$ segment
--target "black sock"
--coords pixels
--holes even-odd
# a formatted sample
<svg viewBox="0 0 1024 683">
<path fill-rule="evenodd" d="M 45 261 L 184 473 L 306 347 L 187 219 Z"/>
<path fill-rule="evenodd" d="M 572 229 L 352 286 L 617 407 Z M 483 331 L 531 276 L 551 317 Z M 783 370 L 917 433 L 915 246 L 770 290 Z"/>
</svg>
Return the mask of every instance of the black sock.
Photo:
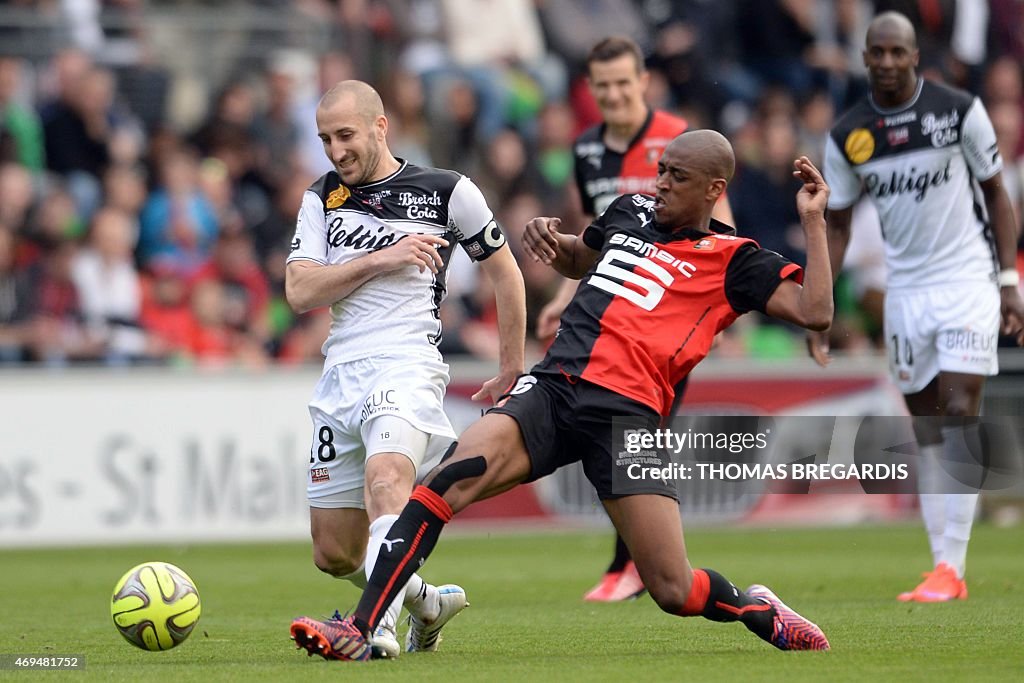
<svg viewBox="0 0 1024 683">
<path fill-rule="evenodd" d="M 611 563 L 606 570 L 606 573 L 617 572 L 621 572 L 625 567 L 628 562 L 632 560 L 631 554 L 629 550 L 621 536 L 617 534 L 616 538 L 614 555 Z"/>
<path fill-rule="evenodd" d="M 376 628 L 389 606 L 405 587 L 412 574 L 418 570 L 432 551 L 444 526 L 452 518 L 452 511 L 444 499 L 426 487 L 421 486 L 416 488 L 405 507 L 387 534 L 385 543 L 381 546 L 376 564 L 354 614 L 355 624 L 366 637 Z"/>
<path fill-rule="evenodd" d="M 692 587 L 681 614 L 685 616 L 699 615 L 710 620 L 722 622 L 740 621 L 751 631 L 765 639 L 772 636 L 774 609 L 762 601 L 750 597 L 717 572 L 710 569 L 695 569 Z"/>
</svg>

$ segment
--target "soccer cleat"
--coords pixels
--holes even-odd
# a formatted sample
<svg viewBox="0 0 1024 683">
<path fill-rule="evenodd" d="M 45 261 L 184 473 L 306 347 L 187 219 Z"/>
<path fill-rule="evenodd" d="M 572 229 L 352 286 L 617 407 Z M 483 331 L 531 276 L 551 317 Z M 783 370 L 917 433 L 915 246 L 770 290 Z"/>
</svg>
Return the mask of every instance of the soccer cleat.
<svg viewBox="0 0 1024 683">
<path fill-rule="evenodd" d="M 462 588 L 456 585 L 449 584 L 437 587 L 440 606 L 438 616 L 430 622 L 423 620 L 411 614 L 409 618 L 410 628 L 406 637 L 406 652 L 419 652 L 436 651 L 441 639 L 441 630 L 451 619 L 469 605 L 465 592 Z"/>
<path fill-rule="evenodd" d="M 956 599 L 967 600 L 968 592 L 965 581 L 958 577 L 955 568 L 942 561 L 933 571 L 922 574 L 924 580 L 910 592 L 900 593 L 896 598 L 902 602 L 914 601 L 919 602 L 943 602 Z"/>
<path fill-rule="evenodd" d="M 772 636 L 765 639 L 780 650 L 829 650 L 830 646 L 826 637 L 820 628 L 787 606 L 768 588 L 762 585 L 754 584 L 745 591 L 750 597 L 762 600 L 774 608 Z"/>
<path fill-rule="evenodd" d="M 382 622 L 375 630 L 369 641 L 373 659 L 390 659 L 397 658 L 401 652 L 401 648 L 394 625 L 387 625 Z"/>
<path fill-rule="evenodd" d="M 633 561 L 628 561 L 621 572 L 608 572 L 603 576 L 601 581 L 584 596 L 584 601 L 599 602 L 616 602 L 636 598 L 643 594 L 646 590 Z"/>
<path fill-rule="evenodd" d="M 343 618 L 336 612 L 333 617 L 323 621 L 316 620 L 308 617 L 299 617 L 292 622 L 290 629 L 291 636 L 298 648 L 305 648 L 310 656 L 317 654 L 328 660 L 365 661 L 371 659 L 371 647 L 354 623 L 354 617 Z"/>
</svg>

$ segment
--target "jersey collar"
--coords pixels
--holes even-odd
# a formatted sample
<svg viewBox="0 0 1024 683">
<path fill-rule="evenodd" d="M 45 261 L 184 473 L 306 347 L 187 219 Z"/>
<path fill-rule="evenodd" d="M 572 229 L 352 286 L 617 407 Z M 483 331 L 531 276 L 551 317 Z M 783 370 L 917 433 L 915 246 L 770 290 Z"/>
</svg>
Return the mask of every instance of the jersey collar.
<svg viewBox="0 0 1024 683">
<path fill-rule="evenodd" d="M 604 141 L 604 136 L 608 127 L 606 123 L 601 123 L 600 134 L 600 141 L 609 151 L 620 154 L 624 154 L 634 147 L 645 135 L 651 125 L 654 115 L 654 109 L 648 108 L 644 122 L 638 131 L 629 142 L 625 151 L 620 153 L 609 149 Z"/>
<path fill-rule="evenodd" d="M 679 240 L 683 239 L 698 240 L 706 237 L 710 235 L 736 235 L 736 229 L 717 220 L 712 217 L 709 227 L 710 232 L 705 232 L 696 228 L 688 227 L 679 228 L 665 234 L 672 240 Z M 663 232 L 656 227 L 660 232 Z"/>
<path fill-rule="evenodd" d="M 873 109 L 878 113 L 884 115 L 889 115 L 903 111 L 915 105 L 921 94 L 923 87 L 924 81 L 923 77 L 918 76 L 916 88 L 914 93 L 910 100 L 894 107 L 890 108 L 885 108 L 878 106 L 873 97 L 872 93 L 868 92 L 868 99 Z"/>
<path fill-rule="evenodd" d="M 364 190 L 392 180 L 404 171 L 408 165 L 407 160 L 397 157 L 395 158 L 400 164 L 399 168 L 391 174 L 383 178 L 373 182 L 357 186 L 354 189 Z"/>
</svg>

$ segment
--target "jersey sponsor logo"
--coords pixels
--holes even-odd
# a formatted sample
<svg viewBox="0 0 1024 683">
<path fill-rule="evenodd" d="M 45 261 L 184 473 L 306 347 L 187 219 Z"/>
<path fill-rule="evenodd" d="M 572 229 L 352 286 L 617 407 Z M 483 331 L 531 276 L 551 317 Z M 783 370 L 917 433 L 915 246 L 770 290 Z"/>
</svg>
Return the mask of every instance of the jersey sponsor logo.
<svg viewBox="0 0 1024 683">
<path fill-rule="evenodd" d="M 383 199 L 391 196 L 393 192 L 389 189 L 373 192 L 360 200 L 364 203 L 378 209 L 382 208 Z"/>
<path fill-rule="evenodd" d="M 650 210 L 652 210 L 654 205 L 654 199 L 649 196 L 641 194 L 634 194 L 631 199 L 633 204 L 638 207 Z"/>
<path fill-rule="evenodd" d="M 326 199 L 326 209 L 332 209 L 340 207 L 349 197 L 351 193 L 348 188 L 344 186 L 340 186 L 329 193 Z"/>
<path fill-rule="evenodd" d="M 698 241 L 693 245 L 693 249 L 698 250 L 713 250 L 716 245 L 716 240 L 708 238 L 703 238 Z"/>
<path fill-rule="evenodd" d="M 334 216 L 328 225 L 327 238 L 328 244 L 333 248 L 344 247 L 355 249 L 378 250 L 391 245 L 397 241 L 398 237 L 395 232 L 389 231 L 385 225 L 378 226 L 375 233 L 372 227 L 369 228 L 362 224 L 354 228 L 346 226 L 342 216 Z"/>
<path fill-rule="evenodd" d="M 692 278 L 697 269 L 692 263 L 682 260 L 650 243 L 644 241 L 636 237 L 620 232 L 613 234 L 609 240 L 609 245 L 621 246 L 626 249 L 631 249 L 644 257 L 662 262 L 673 268 L 688 278 Z"/>
<path fill-rule="evenodd" d="M 321 483 L 330 480 L 330 474 L 328 468 L 314 468 L 310 470 L 312 483 Z"/>
<path fill-rule="evenodd" d="M 874 138 L 870 131 L 865 128 L 856 128 L 849 133 L 844 144 L 844 148 L 846 155 L 850 162 L 857 165 L 862 164 L 869 160 L 875 152 L 875 143 Z"/>
<path fill-rule="evenodd" d="M 879 127 L 885 126 L 887 127 L 891 127 L 903 125 L 911 123 L 917 120 L 917 112 L 912 110 L 891 116 L 887 116 L 879 122 Z"/>
<path fill-rule="evenodd" d="M 938 115 L 933 112 L 925 113 L 922 117 L 920 123 L 922 135 L 930 138 L 931 144 L 935 147 L 943 147 L 957 142 L 959 138 L 957 127 L 960 121 L 959 112 L 954 108 L 947 113 Z"/>
<path fill-rule="evenodd" d="M 887 131 L 887 141 L 889 145 L 893 147 L 907 143 L 910 137 L 908 126 L 902 126 L 900 127 L 891 129 Z"/>
<path fill-rule="evenodd" d="M 618 194 L 619 182 L 617 178 L 597 178 L 599 179 L 588 180 L 585 184 L 585 189 L 587 196 L 596 198 L 605 195 L 614 195 Z"/>
<path fill-rule="evenodd" d="M 435 207 L 439 207 L 443 204 L 441 198 L 435 190 L 429 196 L 417 194 L 412 192 L 403 191 L 398 194 L 398 201 L 399 205 L 407 209 L 406 213 L 408 218 L 413 219 L 434 219 L 438 218 L 438 213 Z"/>
<path fill-rule="evenodd" d="M 295 236 L 291 242 L 290 248 L 290 252 L 296 251 L 300 248 L 301 244 L 301 237 Z"/>
<path fill-rule="evenodd" d="M 578 157 L 584 159 L 596 169 L 601 168 L 601 162 L 605 148 L 602 142 L 586 142 L 577 144 L 575 150 Z"/>
<path fill-rule="evenodd" d="M 914 200 L 919 203 L 924 199 L 930 188 L 944 185 L 952 179 L 950 162 L 948 160 L 943 168 L 935 171 L 925 170 L 920 172 L 912 165 L 907 173 L 894 171 L 885 179 L 877 173 L 868 173 L 864 179 L 864 185 L 867 193 L 876 198 L 884 198 L 906 194 L 913 194 Z"/>
</svg>

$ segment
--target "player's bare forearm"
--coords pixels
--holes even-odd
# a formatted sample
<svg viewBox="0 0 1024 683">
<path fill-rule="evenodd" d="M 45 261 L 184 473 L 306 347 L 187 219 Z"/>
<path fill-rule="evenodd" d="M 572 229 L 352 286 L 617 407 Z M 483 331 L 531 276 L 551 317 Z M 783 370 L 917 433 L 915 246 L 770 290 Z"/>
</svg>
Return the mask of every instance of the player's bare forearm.
<svg viewBox="0 0 1024 683">
<path fill-rule="evenodd" d="M 377 272 L 371 254 L 342 264 L 324 265 L 309 261 L 294 261 L 288 264 L 286 269 L 285 286 L 286 299 L 291 308 L 297 313 L 301 314 L 317 308 L 330 305 L 344 298 L 371 278 Z"/>
<path fill-rule="evenodd" d="M 526 318 L 525 289 L 522 274 L 509 248 L 505 246 L 480 265 L 492 283 L 495 294 L 500 344 L 499 359 L 501 373 L 515 376 L 522 373 L 524 367 Z"/>
<path fill-rule="evenodd" d="M 1015 226 L 1014 211 L 1002 180 L 1001 172 L 981 183 L 988 214 L 991 218 L 996 245 L 1000 270 L 1016 269 L 1017 245 L 1019 235 Z"/>
<path fill-rule="evenodd" d="M 481 267 L 492 283 L 495 294 L 499 339 L 499 372 L 497 376 L 485 383 L 472 398 L 475 400 L 485 398 L 495 401 L 510 387 L 515 378 L 523 372 L 525 361 L 525 333 L 526 321 L 525 288 L 522 274 L 510 250 L 507 245 L 481 263 Z"/>
<path fill-rule="evenodd" d="M 586 246 L 581 237 L 569 235 L 561 235 L 560 240 L 559 258 L 551 264 L 560 274 L 573 280 L 579 280 L 586 274 L 593 265 L 597 253 Z"/>
<path fill-rule="evenodd" d="M 830 257 L 829 244 L 826 234 L 827 228 L 823 216 L 801 217 L 806 237 L 807 262 L 804 275 L 803 285 L 799 292 L 798 304 L 803 320 L 801 324 L 807 329 L 819 331 L 827 330 L 831 325 L 834 311 L 833 290 L 833 278 Z"/>
<path fill-rule="evenodd" d="M 561 219 L 550 217 L 537 217 L 528 222 L 523 234 L 523 245 L 528 255 L 536 261 L 541 262 L 552 267 L 563 276 L 575 279 L 581 278 L 593 264 L 597 253 L 586 246 L 582 239 L 574 235 L 563 234 L 558 229 L 561 223 Z"/>
<path fill-rule="evenodd" d="M 449 246 L 447 241 L 436 235 L 415 234 L 402 237 L 394 244 L 341 264 L 324 265 L 311 261 L 294 261 L 287 266 L 285 287 L 286 299 L 295 312 L 302 313 L 323 306 L 330 305 L 346 297 L 375 275 L 412 266 L 423 272 L 427 269 L 436 274 L 443 265 L 438 248 Z"/>
</svg>

